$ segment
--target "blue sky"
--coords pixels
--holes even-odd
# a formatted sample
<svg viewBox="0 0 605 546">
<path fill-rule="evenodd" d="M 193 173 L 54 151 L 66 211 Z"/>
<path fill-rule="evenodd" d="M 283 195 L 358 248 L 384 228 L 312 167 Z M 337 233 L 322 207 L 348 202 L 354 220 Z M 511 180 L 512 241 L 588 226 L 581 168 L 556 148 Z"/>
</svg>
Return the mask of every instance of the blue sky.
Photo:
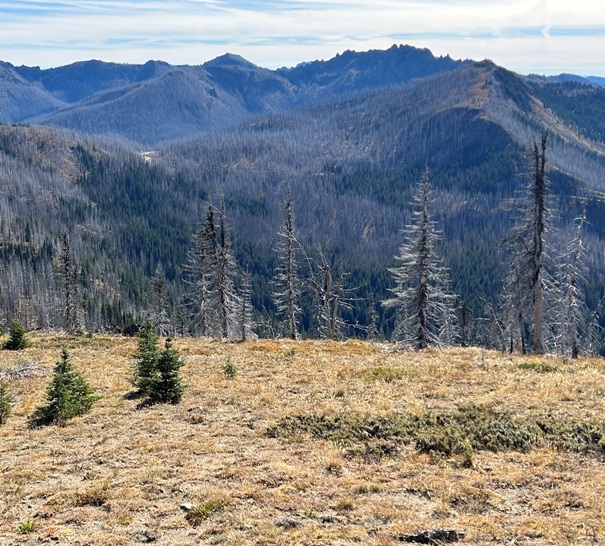
<svg viewBox="0 0 605 546">
<path fill-rule="evenodd" d="M 257 65 L 269 68 L 292 66 L 304 61 L 329 58 L 346 50 L 385 49 L 396 43 L 428 48 L 436 55 L 449 55 L 454 58 L 491 59 L 498 64 L 521 73 L 551 74 L 564 72 L 605 76 L 605 7 L 600 0 L 291 0 L 38 0 L 12 1 L 0 0 L 0 59 L 18 65 L 49 67 L 90 59 L 128 63 L 143 63 L 150 59 L 163 60 L 173 64 L 201 64 L 226 52 L 239 54 Z"/>
</svg>

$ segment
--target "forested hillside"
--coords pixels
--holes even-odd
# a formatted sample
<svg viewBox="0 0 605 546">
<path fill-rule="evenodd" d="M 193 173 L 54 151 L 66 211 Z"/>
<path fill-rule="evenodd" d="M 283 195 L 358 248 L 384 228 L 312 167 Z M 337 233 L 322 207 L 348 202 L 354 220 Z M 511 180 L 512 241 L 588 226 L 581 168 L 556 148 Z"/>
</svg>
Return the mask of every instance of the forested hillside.
<svg viewBox="0 0 605 546">
<path fill-rule="evenodd" d="M 2 65 L 6 90 L 35 81 L 50 99 L 37 108 L 55 111 L 37 120 L 75 129 L 80 132 L 34 124 L 15 124 L 15 100 L 0 101 L 4 125 L 0 125 L 1 307 L 5 321 L 18 316 L 30 327 L 61 326 L 62 299 L 69 282 L 77 287 L 82 329 L 121 329 L 150 315 L 161 316 L 170 332 L 196 333 L 190 262 L 194 233 L 206 225 L 209 203 L 216 214 L 215 234 L 229 242 L 234 299 L 238 306 L 249 296 L 257 334 L 271 336 L 280 333 L 273 283 L 281 257 L 274 250 L 283 237 L 284 205 L 290 194 L 299 273 L 300 333 L 304 336 L 327 335 L 322 312 L 338 314 L 337 336 L 391 336 L 395 317 L 379 303 L 389 297 L 392 278 L 388 270 L 403 240 L 402 229 L 413 221 L 411 198 L 421 174 L 428 169 L 435 196 L 431 211 L 442 237 L 435 246 L 449 272 L 458 312 L 464 308 L 471 342 L 497 346 L 493 336 L 511 258 L 504 240 L 511 235 L 531 169 L 528 151 L 547 129 L 548 205 L 553 228 L 548 233 L 552 272 L 563 269 L 562 251 L 576 233 L 574 221 L 586 206 L 582 290 L 590 313 L 598 313 L 604 288 L 605 191 L 605 145 L 599 127 L 603 89 L 593 86 L 526 79 L 488 62 L 477 63 L 435 59 L 428 51 L 401 47 L 382 52 L 346 53 L 334 59 L 271 72 L 230 54 L 195 68 L 152 63 L 139 67 L 87 63 L 49 72 Z M 70 281 L 61 270 L 67 258 L 77 273 Z M 64 83 L 72 77 L 82 85 L 70 88 Z M 319 290 L 329 279 L 330 291 Z M 317 300 L 326 299 L 321 313 Z"/>
</svg>

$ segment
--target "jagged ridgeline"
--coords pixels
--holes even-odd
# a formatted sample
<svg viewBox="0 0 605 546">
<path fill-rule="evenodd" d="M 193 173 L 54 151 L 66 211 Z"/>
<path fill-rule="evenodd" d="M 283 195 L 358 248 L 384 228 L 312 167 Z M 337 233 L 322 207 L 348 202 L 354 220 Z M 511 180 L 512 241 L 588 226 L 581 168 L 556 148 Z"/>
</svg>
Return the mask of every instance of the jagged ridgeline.
<svg viewBox="0 0 605 546">
<path fill-rule="evenodd" d="M 29 327 L 61 326 L 65 255 L 62 234 L 67 233 L 82 329 L 122 328 L 147 316 L 154 307 L 153 278 L 160 272 L 166 280 L 162 302 L 174 332 L 188 332 L 191 307 L 186 267 L 193 234 L 206 216 L 208 204 L 224 211 L 230 244 L 239 270 L 248 272 L 254 316 L 261 336 L 279 333 L 272 283 L 279 260 L 274 251 L 284 219 L 284 202 L 289 191 L 294 215 L 294 233 L 300 246 L 300 334 L 310 337 L 322 331 L 314 293 L 304 278 L 328 272 L 342 299 L 339 336 L 390 335 L 394 325 L 392 313 L 381 306 L 393 284 L 388 271 L 402 242 L 402 229 L 411 222 L 413 190 L 427 166 L 434 191 L 433 215 L 442 238 L 435 243 L 452 280 L 451 288 L 468 314 L 470 341 L 491 344 L 488 324 L 498 306 L 509 259 L 501 243 L 511 232 L 526 173 L 530 172 L 526 151 L 548 128 L 549 209 L 554 212 L 550 248 L 563 248 L 573 235 L 573 219 L 581 213 L 580 199 L 586 199 L 584 294 L 589 308 L 596 311 L 603 295 L 605 218 L 605 145 L 598 128 L 605 88 L 522 77 L 489 63 L 458 62 L 409 47 L 394 47 L 386 52 L 345 53 L 333 59 L 275 71 L 259 68 L 231 54 L 197 67 L 174 67 L 161 62 L 137 66 L 89 62 L 46 71 L 2 64 L 0 140 L 0 305 L 5 322 L 17 316 Z"/>
</svg>

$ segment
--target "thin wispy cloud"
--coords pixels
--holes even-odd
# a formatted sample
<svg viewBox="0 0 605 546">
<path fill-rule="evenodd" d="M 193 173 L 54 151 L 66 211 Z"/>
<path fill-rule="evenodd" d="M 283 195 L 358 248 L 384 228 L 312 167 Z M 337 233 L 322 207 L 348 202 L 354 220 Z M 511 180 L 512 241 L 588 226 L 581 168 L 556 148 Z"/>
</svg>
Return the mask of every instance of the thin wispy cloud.
<svg viewBox="0 0 605 546">
<path fill-rule="evenodd" d="M 428 0 L 328 0 L 174 0 L 99 0 L 27 1 L 8 2 L 0 0 L 0 59 L 17 64 L 55 66 L 93 57 L 109 61 L 139 63 L 158 58 L 175 64 L 199 64 L 228 51 L 239 54 L 259 65 L 268 67 L 291 66 L 303 61 L 330 57 L 347 49 L 363 50 L 390 47 L 394 42 L 429 48 L 437 55 L 449 54 L 455 58 L 489 58 L 508 68 L 522 72 L 568 72 L 605 74 L 602 52 L 605 45 L 605 10 L 596 10 L 592 0 L 563 1 L 559 0 Z"/>
</svg>

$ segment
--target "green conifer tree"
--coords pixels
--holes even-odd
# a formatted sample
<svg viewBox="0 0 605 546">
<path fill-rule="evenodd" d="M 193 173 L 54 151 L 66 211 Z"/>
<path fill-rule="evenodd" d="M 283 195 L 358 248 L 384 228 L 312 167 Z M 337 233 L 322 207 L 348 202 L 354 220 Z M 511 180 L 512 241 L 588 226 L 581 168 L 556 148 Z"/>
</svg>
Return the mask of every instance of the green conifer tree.
<svg viewBox="0 0 605 546">
<path fill-rule="evenodd" d="M 13 319 L 10 330 L 9 339 L 4 343 L 3 348 L 9 350 L 21 350 L 26 348 L 30 346 L 30 342 L 26 336 L 26 329 L 18 319 Z"/>
<path fill-rule="evenodd" d="M 157 372 L 158 360 L 160 356 L 160 351 L 158 347 L 158 338 L 154 332 L 154 328 L 151 322 L 147 320 L 140 329 L 138 347 L 135 357 L 133 376 L 131 381 L 141 396 L 149 396 L 153 381 Z"/>
<path fill-rule="evenodd" d="M 0 426 L 5 424 L 10 416 L 12 412 L 12 408 L 15 402 L 13 397 L 8 389 L 4 383 L 0 382 Z"/>
<path fill-rule="evenodd" d="M 154 403 L 167 403 L 176 404 L 180 402 L 184 389 L 179 376 L 179 370 L 184 364 L 180 358 L 176 350 L 172 349 L 171 340 L 167 339 L 165 345 L 165 349 L 161 352 L 157 361 L 157 372 L 153 378 L 149 395 L 150 401 Z"/>
<path fill-rule="evenodd" d="M 56 424 L 63 427 L 68 419 L 88 412 L 98 397 L 80 373 L 74 369 L 69 357 L 68 351 L 64 348 L 62 352 L 61 359 L 55 366 L 53 377 L 46 390 L 47 404 L 37 408 L 33 416 L 38 424 Z"/>
</svg>

